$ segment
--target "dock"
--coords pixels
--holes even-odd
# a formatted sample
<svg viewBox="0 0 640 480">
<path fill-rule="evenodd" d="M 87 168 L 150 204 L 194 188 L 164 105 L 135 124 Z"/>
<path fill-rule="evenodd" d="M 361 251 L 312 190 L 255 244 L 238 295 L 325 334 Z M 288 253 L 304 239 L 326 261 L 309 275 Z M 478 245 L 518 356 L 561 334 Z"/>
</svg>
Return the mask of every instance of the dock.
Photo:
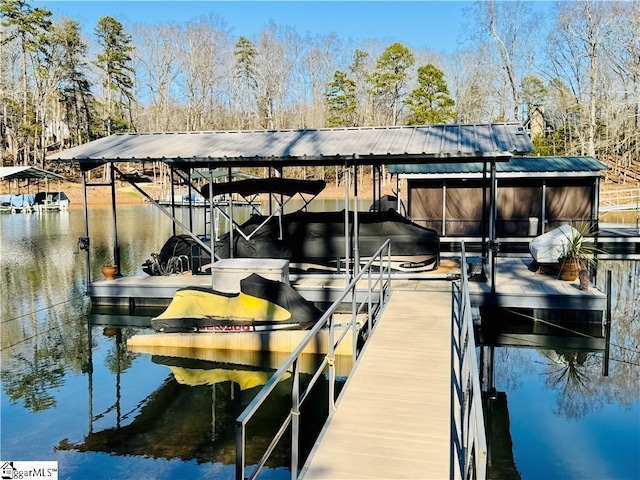
<svg viewBox="0 0 640 480">
<path fill-rule="evenodd" d="M 577 281 L 560 281 L 555 275 L 541 274 L 530 270 L 531 258 L 511 258 L 499 257 L 496 262 L 496 271 L 495 290 L 486 282 L 470 282 L 469 286 L 472 306 L 479 307 L 558 309 L 593 310 L 605 311 L 606 307 L 606 294 L 601 291 L 593 285 L 587 290 L 581 290 Z"/>
<path fill-rule="evenodd" d="M 346 387 L 345 394 L 311 455 L 309 464 L 302 473 L 306 480 L 349 478 L 450 478 L 451 358 L 451 293 L 447 286 L 432 291 L 423 284 L 420 290 L 394 290 L 390 300 L 376 329 Z M 411 288 L 409 284 L 401 288 Z"/>
<path fill-rule="evenodd" d="M 470 281 L 471 304 L 475 307 L 533 308 L 591 310 L 604 310 L 606 306 L 606 295 L 594 285 L 588 290 L 580 290 L 577 281 L 569 282 L 559 280 L 553 275 L 539 274 L 528 269 L 532 259 L 521 257 L 499 257 L 496 262 L 495 291 L 486 281 Z M 91 283 L 88 288 L 88 294 L 96 306 L 125 307 L 133 311 L 138 307 L 166 307 L 178 289 L 188 287 L 212 287 L 212 279 L 210 275 L 188 275 L 154 276 L 143 275 L 117 278 L 112 281 L 101 280 Z M 302 296 L 314 302 L 331 302 L 346 284 L 345 277 L 329 277 L 292 278 L 291 283 Z M 422 276 L 409 279 L 393 279 L 394 288 L 409 288 L 413 285 L 447 282 L 440 276 L 426 273 Z M 447 275 L 453 274 L 454 270 L 448 265 Z M 459 274 L 459 265 L 455 271 Z"/>
<path fill-rule="evenodd" d="M 336 411 L 324 428 L 301 472 L 304 479 L 369 478 L 451 478 L 451 409 L 452 309 L 451 280 L 392 279 L 391 297 L 355 369 L 349 376 Z M 580 290 L 578 283 L 558 280 L 555 276 L 536 273 L 529 268 L 530 258 L 499 258 L 496 263 L 495 292 L 486 281 L 470 282 L 471 303 L 474 307 L 489 306 L 528 308 L 569 308 L 581 310 L 604 310 L 607 296 L 593 285 L 588 291 Z M 208 358 L 212 352 L 243 352 L 257 358 L 261 351 L 271 351 L 275 358 L 291 351 L 304 335 L 304 331 L 212 335 L 196 334 L 141 334 L 128 339 L 128 348 L 138 352 L 182 356 L 182 352 L 198 352 Z M 325 298 L 344 287 L 345 279 L 308 279 L 291 281 L 302 294 Z M 212 281 L 210 276 L 179 276 L 176 280 L 148 277 L 147 282 L 163 282 L 163 289 L 176 288 L 195 281 L 205 285 Z M 126 283 L 122 278 L 111 282 L 96 282 L 104 288 L 116 288 L 126 293 Z M 348 359 L 348 351 L 338 351 L 336 357 Z M 318 350 L 306 352 L 312 354 L 325 351 L 326 346 L 318 345 Z"/>
</svg>

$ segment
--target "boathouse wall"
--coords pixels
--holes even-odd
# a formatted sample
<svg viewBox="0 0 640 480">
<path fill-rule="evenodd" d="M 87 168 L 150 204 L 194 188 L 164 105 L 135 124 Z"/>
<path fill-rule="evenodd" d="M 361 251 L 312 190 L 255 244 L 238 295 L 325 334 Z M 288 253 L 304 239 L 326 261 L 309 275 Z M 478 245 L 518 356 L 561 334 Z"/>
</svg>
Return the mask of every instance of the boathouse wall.
<svg viewBox="0 0 640 480">
<path fill-rule="evenodd" d="M 574 169 L 560 170 L 557 163 L 546 171 L 539 168 L 544 159 L 537 160 L 535 170 L 528 171 L 525 167 L 534 164 L 514 158 L 497 174 L 496 203 L 496 233 L 498 237 L 517 237 L 538 235 L 564 224 L 585 225 L 593 229 L 597 228 L 600 170 L 607 168 L 595 159 L 588 158 L 586 162 L 568 162 Z M 407 180 L 407 210 L 409 218 L 420 225 L 436 230 L 440 236 L 455 237 L 489 237 L 491 181 L 486 171 L 470 172 L 458 171 L 449 163 L 438 172 L 438 165 L 430 165 L 428 173 L 399 174 L 399 178 Z M 576 163 L 585 166 L 576 169 Z M 415 173 L 417 167 L 410 167 Z"/>
</svg>

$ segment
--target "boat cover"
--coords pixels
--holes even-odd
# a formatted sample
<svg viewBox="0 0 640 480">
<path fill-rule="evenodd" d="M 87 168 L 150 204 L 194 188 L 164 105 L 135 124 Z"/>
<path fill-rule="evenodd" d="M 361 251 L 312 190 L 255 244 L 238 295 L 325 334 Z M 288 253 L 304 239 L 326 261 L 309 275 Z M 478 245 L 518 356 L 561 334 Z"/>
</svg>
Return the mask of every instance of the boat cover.
<svg viewBox="0 0 640 480">
<path fill-rule="evenodd" d="M 69 199 L 67 195 L 63 192 L 40 192 L 34 195 L 35 204 L 39 205 L 44 204 L 47 199 L 47 196 L 50 196 L 50 201 L 55 202 L 68 201 Z"/>
<path fill-rule="evenodd" d="M 26 207 L 34 205 L 36 194 L 6 194 L 0 196 L 0 201 L 3 206 L 7 206 L 11 207 L 20 208 Z"/>
<path fill-rule="evenodd" d="M 191 287 L 181 289 L 177 291 L 171 303 L 163 313 L 151 320 L 151 325 L 156 331 L 165 332 L 230 331 L 253 331 L 283 328 L 306 328 L 322 317 L 322 312 L 312 303 L 302 297 L 289 285 L 278 281 L 266 279 L 256 274 L 252 274 L 247 278 L 240 281 L 240 293 L 226 293 L 207 288 Z"/>
<path fill-rule="evenodd" d="M 187 234 L 171 236 L 165 243 L 160 251 L 155 257 L 155 261 L 150 259 L 146 260 L 142 265 L 143 271 L 149 275 L 155 276 L 168 275 L 183 272 L 177 271 L 172 266 L 182 269 L 185 267 L 195 273 L 201 273 L 200 269 L 202 265 L 210 264 L 211 259 L 210 254 L 199 245 L 194 238 Z M 188 258 L 188 265 L 182 265 L 182 262 L 172 262 L 172 259 L 180 259 L 184 257 Z"/>
<path fill-rule="evenodd" d="M 213 189 L 213 195 L 222 195 L 236 193 L 245 197 L 258 194 L 269 193 L 280 194 L 291 197 L 299 193 L 317 196 L 326 186 L 325 180 L 306 180 L 274 177 L 263 179 L 250 179 L 221 183 L 215 183 Z M 202 194 L 205 198 L 209 198 L 209 184 L 205 184 L 201 190 Z"/>
<path fill-rule="evenodd" d="M 280 217 L 269 218 L 258 215 L 253 216 L 239 227 L 243 234 L 234 233 L 235 257 L 272 258 L 285 258 L 293 262 L 313 262 L 320 263 L 333 262 L 345 256 L 345 211 L 325 212 L 307 212 L 299 211 L 282 216 L 282 237 L 280 233 Z M 359 253 L 361 258 L 370 257 L 378 250 L 387 239 L 391 239 L 391 255 L 405 259 L 410 262 L 410 257 L 419 257 L 422 263 L 425 257 L 429 257 L 434 269 L 439 265 L 440 240 L 436 231 L 419 225 L 407 219 L 392 209 L 382 212 L 358 212 L 358 225 Z M 229 248 L 230 236 L 227 232 L 216 245 L 216 254 L 223 258 L 229 258 Z M 349 212 L 350 235 L 354 240 L 354 212 Z"/>
<path fill-rule="evenodd" d="M 565 224 L 537 237 L 533 238 L 529 245 L 529 249 L 535 261 L 540 264 L 558 263 L 559 258 L 563 256 L 568 246 L 576 236 L 580 236 L 580 232 L 572 226 Z"/>
</svg>

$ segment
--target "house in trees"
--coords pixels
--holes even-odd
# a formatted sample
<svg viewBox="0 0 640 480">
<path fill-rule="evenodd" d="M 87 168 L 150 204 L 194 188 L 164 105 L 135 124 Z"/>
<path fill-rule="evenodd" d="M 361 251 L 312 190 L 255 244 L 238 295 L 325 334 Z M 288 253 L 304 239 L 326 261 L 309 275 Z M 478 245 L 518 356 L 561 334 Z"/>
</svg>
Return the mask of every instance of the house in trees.
<svg viewBox="0 0 640 480">
<path fill-rule="evenodd" d="M 536 105 L 531 108 L 528 117 L 523 126 L 529 134 L 530 138 L 545 137 L 554 132 L 555 128 L 554 127 L 545 114 L 544 106 Z"/>
<path fill-rule="evenodd" d="M 496 187 L 492 190 L 488 163 L 429 163 L 405 165 L 389 165 L 389 172 L 397 175 L 399 180 L 406 180 L 407 215 L 419 224 L 436 230 L 444 238 L 489 239 L 491 195 L 496 199 L 495 233 L 498 239 L 519 238 L 539 235 L 565 223 L 582 224 L 586 222 L 595 229 L 598 220 L 599 186 L 602 171 L 608 168 L 594 157 L 530 157 L 514 156 L 509 161 L 496 164 Z"/>
</svg>

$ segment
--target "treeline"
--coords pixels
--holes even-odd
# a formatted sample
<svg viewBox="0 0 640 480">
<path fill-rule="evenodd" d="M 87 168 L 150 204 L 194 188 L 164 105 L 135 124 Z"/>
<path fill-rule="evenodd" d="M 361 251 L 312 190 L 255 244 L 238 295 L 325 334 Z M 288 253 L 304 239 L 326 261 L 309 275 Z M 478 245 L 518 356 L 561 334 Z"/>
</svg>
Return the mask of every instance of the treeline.
<svg viewBox="0 0 640 480">
<path fill-rule="evenodd" d="M 610 164 L 614 173 L 639 171 L 640 51 L 640 2 L 577 1 L 556 3 L 550 17 L 541 17 L 528 2 L 479 1 L 466 13 L 467 33 L 455 54 L 446 55 L 428 50 L 413 50 L 402 44 L 381 45 L 377 40 L 358 45 L 334 36 L 302 36 L 292 28 L 269 24 L 253 37 L 234 37 L 223 19 L 212 14 L 184 23 L 123 25 L 116 17 L 101 17 L 89 38 L 85 37 L 77 20 L 55 17 L 46 9 L 35 7 L 25 0 L 1 0 L 0 67 L 0 151 L 3 165 L 45 165 L 46 154 L 118 132 L 135 131 L 189 131 L 247 129 L 282 129 L 505 121 L 518 120 L 530 128 L 538 155 L 593 155 Z"/>
</svg>

